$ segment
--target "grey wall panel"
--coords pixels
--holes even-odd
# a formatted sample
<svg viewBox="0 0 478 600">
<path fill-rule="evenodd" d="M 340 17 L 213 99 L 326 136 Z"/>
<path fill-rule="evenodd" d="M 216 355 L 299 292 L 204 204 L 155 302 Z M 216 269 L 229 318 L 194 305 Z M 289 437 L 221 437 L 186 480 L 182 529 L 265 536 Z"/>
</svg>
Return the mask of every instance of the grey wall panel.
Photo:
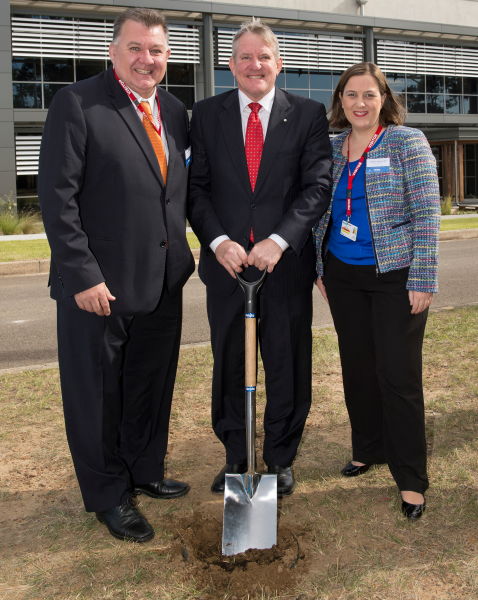
<svg viewBox="0 0 478 600">
<path fill-rule="evenodd" d="M 11 52 L 11 35 L 10 18 L 7 20 L 0 19 L 0 51 L 5 52 Z"/>
<path fill-rule="evenodd" d="M 0 197 L 1 197 L 12 192 L 16 198 L 16 177 L 14 171 L 6 172 L 0 171 Z"/>
<path fill-rule="evenodd" d="M 0 148 L 10 148 L 14 149 L 14 128 L 13 121 L 5 121 L 0 123 Z"/>
<path fill-rule="evenodd" d="M 7 73 L 11 76 L 12 63 L 11 60 L 11 52 L 1 51 L 0 54 L 0 73 Z"/>
<path fill-rule="evenodd" d="M 5 73 L 0 72 L 0 108 L 13 108 L 12 83 L 12 77 L 11 72 Z"/>
<path fill-rule="evenodd" d="M 33 125 L 37 124 L 42 126 L 46 119 L 48 111 L 47 109 L 14 109 L 14 120 L 16 124 L 21 124 L 28 123 Z"/>
<path fill-rule="evenodd" d="M 0 172 L 15 172 L 15 159 L 14 154 L 11 148 L 0 148 Z"/>
<path fill-rule="evenodd" d="M 6 121 L 11 122 L 12 120 L 13 111 L 12 109 L 4 108 L 0 108 L 0 122 L 2 122 Z"/>
</svg>

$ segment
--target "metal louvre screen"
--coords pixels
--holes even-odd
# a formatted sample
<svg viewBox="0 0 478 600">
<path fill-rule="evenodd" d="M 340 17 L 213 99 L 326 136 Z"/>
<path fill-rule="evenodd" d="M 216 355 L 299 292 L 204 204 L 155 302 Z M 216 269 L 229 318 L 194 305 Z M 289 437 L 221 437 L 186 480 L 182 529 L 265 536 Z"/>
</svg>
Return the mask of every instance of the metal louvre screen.
<svg viewBox="0 0 478 600">
<path fill-rule="evenodd" d="M 357 38 L 341 38 L 334 36 L 327 37 L 323 36 L 318 36 L 318 46 L 319 70 L 337 70 L 341 71 L 346 69 L 355 64 L 363 61 L 363 43 L 361 39 Z"/>
<path fill-rule="evenodd" d="M 235 34 L 237 30 L 225 29 L 218 28 L 217 33 L 217 62 L 218 66 L 229 66 L 229 59 L 232 53 L 232 41 Z"/>
<path fill-rule="evenodd" d="M 12 17 L 12 52 L 13 56 L 32 57 L 74 58 L 78 56 L 78 23 L 71 21 Z"/>
<path fill-rule="evenodd" d="M 280 52 L 285 68 L 294 68 L 324 70 L 343 70 L 356 63 L 363 61 L 363 44 L 361 38 L 346 38 L 338 36 L 324 36 L 313 34 L 295 34 L 279 32 L 275 32 L 279 41 Z M 217 66 L 227 66 L 231 55 L 232 40 L 237 30 L 217 28 Z"/>
<path fill-rule="evenodd" d="M 169 31 L 169 43 L 171 50 L 171 54 L 168 62 L 175 63 L 200 63 L 199 30 L 196 28 L 173 26 L 168 27 Z"/>
<path fill-rule="evenodd" d="M 30 18 L 12 17 L 12 56 L 30 57 L 94 59 L 109 59 L 108 49 L 112 39 L 113 31 L 113 21 L 64 20 L 44 18 Z M 199 63 L 199 32 L 197 28 L 169 26 L 171 54 L 169 62 L 178 63 Z"/>
<path fill-rule="evenodd" d="M 38 175 L 38 165 L 42 134 L 28 135 L 22 135 L 16 134 L 15 139 L 16 171 L 17 175 Z"/>
<path fill-rule="evenodd" d="M 424 44 L 387 40 L 377 40 L 377 58 L 378 66 L 385 72 L 395 72 L 409 74 L 422 74 L 456 76 L 478 76 L 478 49 L 467 47 L 460 47 L 430 44 Z"/>
<path fill-rule="evenodd" d="M 317 39 L 315 35 L 307 35 L 299 36 L 284 34 L 276 34 L 279 41 L 280 54 L 283 60 L 284 67 L 289 68 L 316 69 L 319 61 Z"/>
</svg>

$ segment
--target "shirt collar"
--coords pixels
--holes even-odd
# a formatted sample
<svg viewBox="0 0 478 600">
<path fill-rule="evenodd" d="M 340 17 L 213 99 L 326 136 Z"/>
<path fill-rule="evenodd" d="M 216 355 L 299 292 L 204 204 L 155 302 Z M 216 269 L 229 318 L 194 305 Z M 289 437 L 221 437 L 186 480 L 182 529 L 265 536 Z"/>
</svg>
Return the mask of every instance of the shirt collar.
<svg viewBox="0 0 478 600">
<path fill-rule="evenodd" d="M 135 92 L 136 91 L 131 90 L 136 99 L 140 101 L 140 102 L 145 101 L 149 102 L 149 103 L 151 107 L 152 114 L 154 114 L 154 108 L 156 96 L 156 91 L 152 94 L 150 98 L 146 99 L 142 98 L 143 97 Z"/>
<path fill-rule="evenodd" d="M 270 113 L 271 111 L 275 96 L 275 85 L 271 91 L 262 98 L 258 103 L 266 110 Z M 252 102 L 255 102 L 250 99 L 240 90 L 238 90 L 239 95 L 240 109 L 241 114 L 245 108 Z"/>
</svg>

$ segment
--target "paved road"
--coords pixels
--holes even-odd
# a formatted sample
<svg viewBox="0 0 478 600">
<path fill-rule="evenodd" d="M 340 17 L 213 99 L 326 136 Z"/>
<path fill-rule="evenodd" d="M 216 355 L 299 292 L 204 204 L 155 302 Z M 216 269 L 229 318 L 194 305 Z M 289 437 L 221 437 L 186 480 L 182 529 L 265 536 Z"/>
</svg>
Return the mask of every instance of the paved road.
<svg viewBox="0 0 478 600">
<path fill-rule="evenodd" d="M 52 362 L 57 361 L 56 340 L 55 304 L 49 297 L 47 286 L 47 275 L 28 275 L 0 278 L 0 369 Z M 435 298 L 434 307 L 447 307 L 478 302 L 478 239 L 456 241 L 440 242 L 440 293 Z M 209 335 L 205 305 L 206 294 L 204 286 L 195 274 L 186 285 L 184 297 L 184 321 L 182 343 L 187 344 L 209 341 Z M 315 288 L 314 293 L 314 326 L 322 326 L 331 324 L 332 320 L 327 306 Z"/>
</svg>

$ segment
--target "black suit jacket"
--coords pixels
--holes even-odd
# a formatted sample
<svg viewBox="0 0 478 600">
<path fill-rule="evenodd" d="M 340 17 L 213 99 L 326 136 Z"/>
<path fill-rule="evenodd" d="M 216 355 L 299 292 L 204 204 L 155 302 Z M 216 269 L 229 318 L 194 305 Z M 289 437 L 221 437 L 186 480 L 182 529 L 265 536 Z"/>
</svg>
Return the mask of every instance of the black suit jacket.
<svg viewBox="0 0 478 600">
<path fill-rule="evenodd" d="M 299 293 L 311 285 L 315 278 L 315 257 L 310 230 L 330 204 L 332 184 L 332 162 L 327 120 L 324 105 L 277 88 L 265 140 L 256 186 L 252 194 L 247 166 L 237 89 L 199 102 L 194 106 L 190 134 L 193 157 L 190 176 L 189 220 L 201 243 L 199 274 L 203 282 L 217 294 L 229 296 L 238 284 L 217 261 L 209 245 L 217 237 L 225 234 L 247 249 L 251 226 L 257 243 L 275 232 L 290 244 L 273 272 L 266 280 L 260 293 L 285 297 Z M 249 268 L 245 271 L 248 279 L 256 279 L 259 275 L 258 270 Z"/>
<path fill-rule="evenodd" d="M 184 105 L 169 93 L 158 87 L 162 125 L 166 132 L 169 151 L 169 161 L 166 187 L 163 181 L 157 159 L 147 134 L 129 98 L 117 81 L 111 68 L 88 80 L 73 84 L 59 91 L 51 104 L 43 133 L 40 156 L 38 189 L 43 218 L 52 253 L 51 274 L 51 297 L 77 309 L 73 295 L 105 281 L 116 300 L 111 303 L 112 315 L 147 314 L 155 309 L 161 296 L 166 273 L 169 292 L 173 295 L 178 293 L 194 269 L 194 261 L 185 236 L 188 169 L 185 163 L 185 151 L 188 147 L 188 116 Z"/>
</svg>

